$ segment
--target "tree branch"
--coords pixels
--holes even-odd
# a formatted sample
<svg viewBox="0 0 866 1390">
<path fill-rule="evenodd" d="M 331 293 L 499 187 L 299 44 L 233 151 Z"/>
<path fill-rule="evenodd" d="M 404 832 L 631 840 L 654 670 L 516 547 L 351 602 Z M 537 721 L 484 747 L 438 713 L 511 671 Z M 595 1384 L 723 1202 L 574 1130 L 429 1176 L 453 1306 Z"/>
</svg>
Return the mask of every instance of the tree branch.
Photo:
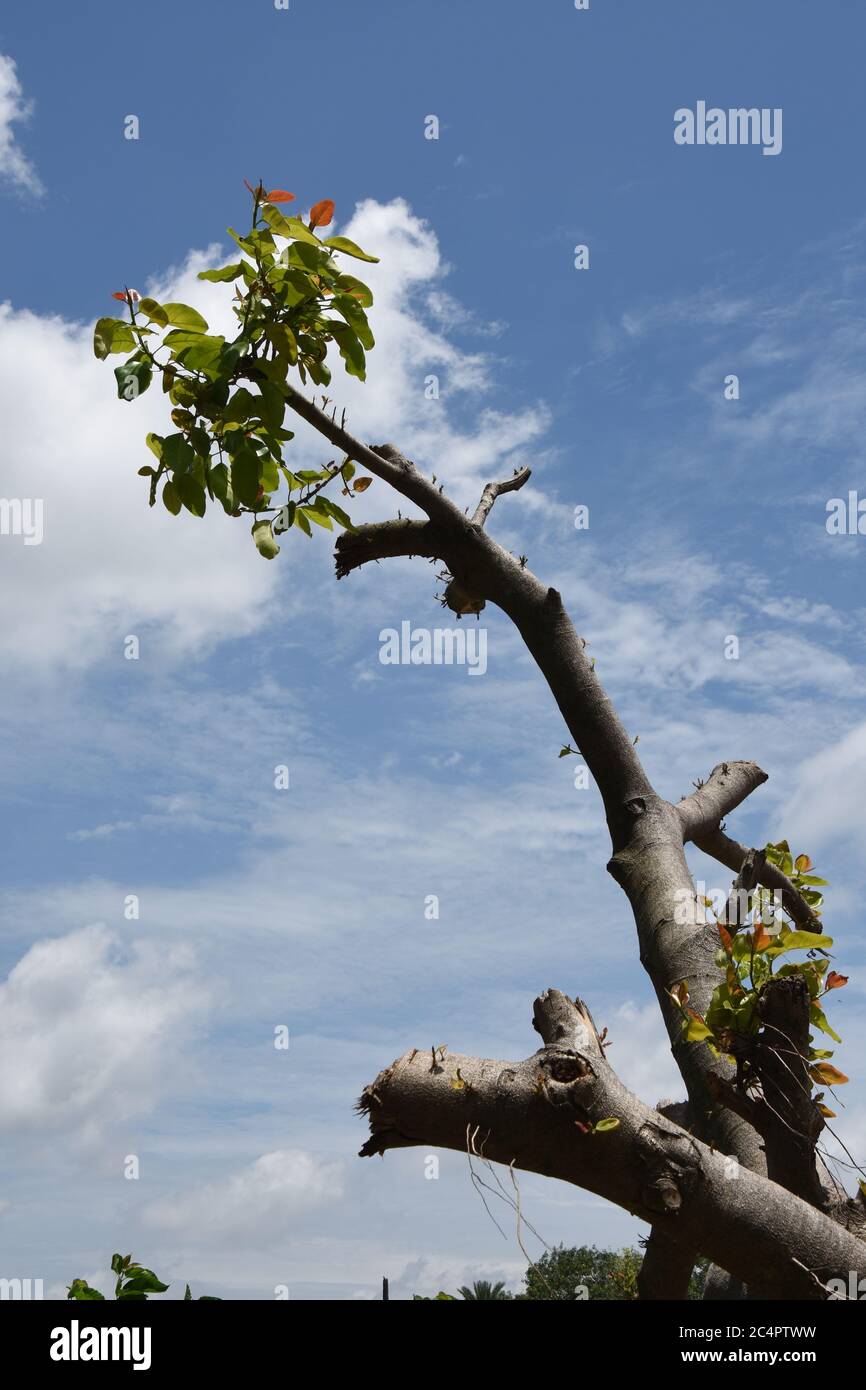
<svg viewBox="0 0 866 1390">
<path fill-rule="evenodd" d="M 371 1136 L 361 1150 L 362 1157 L 385 1153 L 389 1148 L 419 1145 L 450 1148 L 573 1183 L 624 1207 L 685 1247 L 701 1251 L 770 1298 L 821 1299 L 828 1278 L 866 1274 L 866 1245 L 838 1224 L 771 1181 L 740 1168 L 734 1182 L 725 1158 L 628 1093 L 607 1062 L 587 1007 L 552 989 L 535 1001 L 534 1022 L 546 1045 L 521 1063 L 414 1050 L 397 1060 L 365 1090 L 358 1108 L 369 1117 Z M 600 1120 L 618 1119 L 616 1128 L 592 1132 Z"/>
<path fill-rule="evenodd" d="M 760 885 L 772 891 L 781 891 L 783 906 L 800 929 L 822 934 L 824 930 L 822 922 L 782 870 L 768 860 L 761 867 L 759 878 Z M 693 839 L 695 844 L 700 850 L 737 873 L 741 871 L 744 861 L 752 851 L 727 836 L 720 828 L 716 828 Z"/>
<path fill-rule="evenodd" d="M 600 790 L 614 850 L 608 868 L 629 898 L 637 925 L 641 959 L 653 982 L 671 1040 L 672 1051 L 683 1075 L 699 1134 L 758 1173 L 766 1170 L 759 1134 L 741 1116 L 716 1104 L 708 1086 L 711 1076 L 730 1080 L 731 1066 L 702 1046 L 684 1042 L 680 1014 L 668 992 L 678 980 L 688 979 L 692 1007 L 704 1013 L 719 977 L 716 933 L 699 914 L 683 844 L 687 839 L 716 829 L 720 819 L 766 778 L 754 763 L 721 764 L 698 792 L 675 808 L 655 793 L 626 731 L 585 654 L 585 644 L 573 628 L 557 591 L 546 586 L 488 535 L 481 524 L 470 521 L 391 445 L 372 450 L 358 442 L 294 390 L 288 404 L 347 454 L 422 508 L 443 534 L 442 553 L 453 576 L 474 600 L 492 600 L 513 620 L 552 691 L 572 737 Z M 392 526 L 375 537 L 380 545 L 402 554 L 406 545 L 417 545 L 421 534 L 406 532 L 402 542 Z M 475 512 L 485 520 L 499 492 L 492 483 Z M 340 542 L 356 563 L 363 563 L 364 543 Z M 392 1127 L 388 1145 L 418 1141 Z M 710 1245 L 697 1240 L 694 1247 L 718 1259 Z M 682 904 L 694 904 L 683 924 Z"/>
<path fill-rule="evenodd" d="M 467 519 L 457 506 L 392 445 L 368 446 L 357 440 L 312 402 L 291 386 L 286 386 L 286 404 L 321 434 L 350 458 L 390 485 L 421 508 L 431 519 L 462 528 L 468 525 Z"/>
<path fill-rule="evenodd" d="M 531 470 L 526 467 L 518 471 L 510 478 L 500 482 L 488 483 L 485 487 L 478 505 L 472 519 L 474 525 L 483 527 L 490 512 L 495 502 L 500 495 L 507 492 L 518 490 L 526 483 L 531 475 Z"/>
<path fill-rule="evenodd" d="M 678 1301 L 687 1299 L 689 1286 L 697 1255 L 691 1246 L 684 1245 L 659 1226 L 654 1226 L 647 1241 L 637 1282 L 639 1298 L 643 1301 Z"/>
<path fill-rule="evenodd" d="M 721 820 L 769 778 L 756 763 L 749 761 L 734 761 L 720 764 L 713 769 L 708 778 L 696 791 L 679 802 L 677 809 L 683 828 L 683 840 L 693 840 L 702 833 L 709 832 L 718 826 Z"/>
<path fill-rule="evenodd" d="M 627 840 L 636 800 L 653 792 L 634 747 L 585 654 L 585 643 L 578 637 L 564 609 L 559 592 L 546 586 L 485 533 L 482 523 L 469 520 L 453 502 L 391 445 L 371 447 L 362 444 L 299 392 L 289 386 L 286 403 L 334 445 L 421 508 L 442 531 L 442 551 L 451 572 L 471 594 L 499 605 L 514 621 L 553 691 L 570 733 L 584 757 L 602 795 L 614 846 Z M 530 470 L 522 470 L 511 479 L 487 485 L 476 513 L 486 518 L 497 495 L 524 485 Z M 340 552 L 358 557 L 362 551 L 341 538 L 337 556 L 338 573 L 342 564 Z M 381 544 L 396 544 L 394 531 L 380 533 Z M 418 553 L 398 549 L 392 554 Z"/>
<path fill-rule="evenodd" d="M 433 523 L 407 519 L 401 519 L 363 525 L 352 531 L 344 531 L 337 539 L 335 549 L 336 575 L 339 580 L 366 563 L 387 558 L 418 555 L 429 558 L 443 558 L 448 548 L 447 534 L 442 527 Z"/>
</svg>

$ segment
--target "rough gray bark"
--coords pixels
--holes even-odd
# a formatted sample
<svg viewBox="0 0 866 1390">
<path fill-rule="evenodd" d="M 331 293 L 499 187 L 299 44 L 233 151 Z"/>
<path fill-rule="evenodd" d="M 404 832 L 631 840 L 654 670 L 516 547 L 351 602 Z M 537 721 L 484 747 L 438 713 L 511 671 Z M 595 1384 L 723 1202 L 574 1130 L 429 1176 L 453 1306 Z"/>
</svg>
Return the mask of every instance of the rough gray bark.
<svg viewBox="0 0 866 1390">
<path fill-rule="evenodd" d="M 371 1135 L 361 1151 L 363 1156 L 382 1154 L 393 1148 L 422 1144 L 445 1147 L 574 1183 L 614 1202 L 654 1225 L 654 1231 L 685 1249 L 698 1249 L 770 1298 L 822 1299 L 829 1278 L 847 1278 L 850 1270 L 866 1272 L 866 1244 L 775 1183 L 742 1168 L 734 1174 L 725 1157 L 634 1097 L 622 1084 L 607 1061 L 587 1006 L 551 989 L 535 1000 L 533 1022 L 545 1045 L 521 1063 L 413 1050 L 395 1061 L 365 1090 L 359 1105 L 369 1118 Z M 609 1117 L 619 1121 L 615 1129 L 593 1132 L 591 1128 Z"/>
<path fill-rule="evenodd" d="M 735 760 L 718 765 L 693 794 L 672 805 L 653 788 L 555 589 L 545 585 L 483 529 L 498 495 L 524 486 L 530 470 L 487 486 L 471 520 L 392 445 L 366 447 L 298 392 L 290 390 L 287 403 L 336 447 L 423 510 L 428 520 L 400 519 L 360 527 L 340 536 L 335 549 L 339 579 L 368 562 L 404 554 L 440 559 L 467 594 L 500 607 L 513 620 L 553 694 L 570 735 L 600 790 L 611 840 L 609 871 L 628 896 L 637 928 L 640 958 L 652 982 L 688 1096 L 695 1137 L 657 1116 L 634 1125 L 636 1102 L 605 1068 L 603 1093 L 622 1104 L 621 1130 L 574 1145 L 566 1140 L 559 1106 L 540 1107 L 533 1089 L 540 1070 L 550 1082 L 547 1063 L 533 1059 L 516 1067 L 460 1058 L 471 1088 L 439 1087 L 436 1068 L 425 1074 L 423 1061 L 400 1059 L 367 1093 L 377 1152 L 401 1142 L 464 1147 L 467 1114 L 485 1137 L 486 1156 L 577 1182 L 644 1216 L 658 1232 L 658 1250 L 674 1242 L 679 1247 L 675 1273 L 653 1256 L 642 1279 L 644 1297 L 672 1297 L 676 1277 L 684 1298 L 694 1254 L 704 1253 L 733 1273 L 790 1296 L 818 1296 L 822 1274 L 838 1258 L 864 1260 L 857 1241 L 821 1212 L 811 1209 L 767 1180 L 763 1139 L 747 1110 L 724 1103 L 735 1074 L 728 1063 L 682 1037 L 681 1016 L 668 991 L 687 979 L 691 1006 L 703 1014 L 720 976 L 714 960 L 719 941 L 696 898 L 684 848 L 690 840 L 739 873 L 750 851 L 725 837 L 720 824 L 767 776 L 754 762 Z M 654 1166 L 662 1173 L 682 1167 L 683 1181 L 673 1207 L 636 1181 L 640 1165 Z M 766 887 L 780 887 L 798 924 L 820 931 L 818 922 L 786 877 L 766 863 L 759 879 Z M 724 1187 L 717 1178 L 721 1157 L 700 1143 L 704 1140 L 754 1174 Z M 550 1093 L 570 1097 L 597 1091 L 584 1083 L 577 1090 Z M 638 1158 L 622 1144 L 625 1132 L 635 1136 Z M 527 1139 L 529 1115 L 545 1134 Z M 608 1155 L 601 1166 L 587 1160 L 592 1151 Z"/>
</svg>

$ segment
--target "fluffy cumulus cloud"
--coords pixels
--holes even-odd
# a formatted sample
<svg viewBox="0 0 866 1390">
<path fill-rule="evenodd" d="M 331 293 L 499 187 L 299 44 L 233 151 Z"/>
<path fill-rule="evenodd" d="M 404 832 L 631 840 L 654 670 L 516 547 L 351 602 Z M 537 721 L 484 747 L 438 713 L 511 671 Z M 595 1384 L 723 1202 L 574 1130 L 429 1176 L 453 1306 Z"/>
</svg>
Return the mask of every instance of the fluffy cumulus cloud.
<svg viewBox="0 0 866 1390">
<path fill-rule="evenodd" d="M 22 192 L 40 196 L 45 191 L 35 168 L 22 149 L 18 141 L 15 127 L 26 120 L 31 112 L 31 105 L 24 97 L 15 62 L 10 56 L 0 54 L 0 180 Z"/>
<path fill-rule="evenodd" d="M 158 950 L 142 942 L 129 949 L 108 929 L 96 924 L 32 946 L 0 985 L 0 1055 L 15 1062 L 0 1069 L 0 1128 L 6 1131 L 57 1130 L 74 1139 L 92 1141 L 115 1123 L 145 1112 L 161 1096 L 169 1078 L 177 1077 L 177 1058 L 207 1003 L 205 990 L 196 978 L 192 953 L 185 946 Z"/>
<path fill-rule="evenodd" d="M 25 506 L 18 532 L 11 512 L 0 545 L 5 591 L 17 594 L 0 609 L 0 640 L 15 653 L 18 670 L 86 668 L 118 649 L 125 635 L 147 633 L 167 654 L 198 653 L 219 640 L 245 635 L 263 626 L 289 557 L 270 567 L 256 556 L 245 525 L 226 518 L 218 508 L 202 522 L 146 506 L 146 483 L 135 472 L 149 458 L 143 440 L 148 429 L 165 430 L 165 397 L 155 388 L 134 403 L 118 402 L 109 363 L 95 361 L 91 348 L 92 327 L 5 306 L 0 306 L 0 406 L 7 422 L 4 499 Z M 345 377 L 336 363 L 334 396 L 347 406 L 349 427 L 364 439 L 393 438 L 421 463 L 444 469 L 457 498 L 469 500 L 493 469 L 512 466 L 547 424 L 541 408 L 511 415 L 486 410 L 473 430 L 462 430 L 454 423 L 453 398 L 487 388 L 489 363 L 483 355 L 462 352 L 427 322 L 423 291 L 445 274 L 434 233 L 400 200 L 387 205 L 364 202 L 344 231 L 379 254 L 381 264 L 364 268 L 377 299 L 371 318 L 378 341 L 366 386 Z M 213 245 L 146 286 L 161 298 L 196 304 L 215 331 L 232 332 L 231 289 L 198 281 L 198 272 L 227 254 Z M 293 457 L 321 464 L 330 451 L 301 424 Z M 357 506 L 359 520 L 382 510 L 381 488 Z M 440 399 L 426 399 L 425 378 L 440 377 Z"/>
</svg>

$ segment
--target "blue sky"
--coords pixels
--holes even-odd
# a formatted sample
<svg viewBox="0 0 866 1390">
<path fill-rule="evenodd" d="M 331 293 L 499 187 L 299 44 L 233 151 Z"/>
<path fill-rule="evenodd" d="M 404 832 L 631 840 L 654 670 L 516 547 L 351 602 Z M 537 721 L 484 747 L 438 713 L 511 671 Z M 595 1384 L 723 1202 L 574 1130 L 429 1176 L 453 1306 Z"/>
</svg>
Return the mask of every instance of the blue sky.
<svg viewBox="0 0 866 1390">
<path fill-rule="evenodd" d="M 0 1125 L 5 1149 L 0 1225 L 7 1276 L 42 1277 L 55 1293 L 76 1274 L 96 1279 L 114 1247 L 224 1297 L 373 1298 L 384 1273 L 400 1298 L 486 1276 L 517 1283 L 524 1263 L 506 1212 L 503 1237 L 486 1215 L 459 1155 L 443 1155 L 439 1181 L 425 1180 L 423 1149 L 361 1164 L 353 1099 L 382 1066 L 414 1044 L 509 1057 L 532 1051 L 531 998 L 548 984 L 581 993 L 614 1038 L 613 1062 L 645 1100 L 681 1094 L 623 896 L 605 874 L 605 830 L 595 789 L 576 790 L 557 711 L 503 616 L 487 609 L 488 671 L 381 666 L 378 632 L 401 623 L 443 625 L 431 568 L 398 560 L 334 584 L 328 536 L 291 536 L 268 566 L 238 523 L 150 514 L 136 473 L 162 401 L 117 402 L 110 372 L 90 355 L 91 325 L 125 282 L 198 305 L 217 324 L 227 301 L 195 272 L 228 259 L 225 228 L 247 218 L 243 177 L 336 201 L 339 226 L 379 256 L 368 384 L 334 381 L 361 438 L 394 441 L 469 506 L 489 478 L 531 463 L 532 484 L 493 512 L 494 533 L 562 591 L 660 791 L 675 800 L 722 758 L 755 757 L 771 779 L 729 823 L 749 843 L 787 835 L 833 880 L 826 917 L 851 985 L 834 998 L 842 1068 L 855 1074 L 838 1128 L 856 1154 L 866 1151 L 866 1094 L 855 1073 L 863 1051 L 862 804 L 866 770 L 864 537 L 827 535 L 826 502 L 865 487 L 866 421 L 861 66 L 866 20 L 855 3 L 668 3 L 422 4 L 155 4 L 137 11 L 107 3 L 8 8 L 0 23 L 3 496 L 44 498 L 44 543 L 0 535 L 3 770 Z M 523 1208 L 547 1242 L 633 1242 L 640 1226 L 589 1195 L 526 1177 Z M 674 110 L 698 103 L 783 109 L 783 151 L 676 146 Z M 361 520 L 392 516 L 399 503 L 378 482 L 355 506 Z M 292 446 L 310 467 L 330 456 L 302 430 Z M 722 889 L 729 877 L 694 853 L 694 873 Z M 441 376 L 441 400 L 423 399 L 427 373 Z M 290 790 L 274 790 L 273 767 L 290 765 Z M 141 660 L 122 659 L 128 633 L 140 636 Z M 576 244 L 590 246 L 590 270 L 574 270 Z M 292 1033 L 287 1054 L 271 1045 L 278 1024 Z M 574 530 L 575 505 L 590 506 L 589 530 Z M 740 660 L 723 659 L 726 635 L 739 636 Z M 440 920 L 424 920 L 426 895 L 440 897 Z M 123 918 L 126 895 L 140 896 L 140 919 Z M 728 374 L 740 377 L 740 400 L 723 399 Z M 122 138 L 127 115 L 140 117 L 140 139 Z M 427 115 L 439 116 L 439 141 L 423 139 Z M 122 1176 L 127 1154 L 140 1158 L 138 1181 Z"/>
</svg>

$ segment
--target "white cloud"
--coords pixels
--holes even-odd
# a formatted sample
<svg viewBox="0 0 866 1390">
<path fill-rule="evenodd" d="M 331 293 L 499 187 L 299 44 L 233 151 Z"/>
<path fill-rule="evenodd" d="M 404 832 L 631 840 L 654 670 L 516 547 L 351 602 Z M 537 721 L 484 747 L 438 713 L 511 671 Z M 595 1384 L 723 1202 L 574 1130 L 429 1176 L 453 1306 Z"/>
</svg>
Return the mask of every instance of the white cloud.
<svg viewBox="0 0 866 1390">
<path fill-rule="evenodd" d="M 792 794 L 781 814 L 781 819 L 791 840 L 819 849 L 831 844 L 847 842 L 860 846 L 861 855 L 866 849 L 866 832 L 863 825 L 863 792 L 866 785 L 866 721 L 852 729 L 845 737 L 806 760 L 799 769 Z"/>
<path fill-rule="evenodd" d="M 611 1020 L 606 1017 L 612 1047 L 608 1057 L 622 1082 L 648 1105 L 654 1106 L 661 1100 L 680 1100 L 685 1098 L 685 1089 L 670 1050 L 670 1042 L 654 1001 L 640 1008 L 632 1001 L 626 1001 L 616 1011 Z"/>
<path fill-rule="evenodd" d="M 14 60 L 8 56 L 0 54 L 0 177 L 22 191 L 41 196 L 44 188 L 35 168 L 19 146 L 13 126 L 26 120 L 31 112 L 31 104 L 25 100 Z"/>
<path fill-rule="evenodd" d="M 152 1203 L 143 1216 L 148 1224 L 176 1234 L 195 1244 L 222 1243 L 233 1240 L 242 1241 L 245 1247 L 271 1244 L 290 1237 L 296 1229 L 298 1219 L 311 1210 L 338 1202 L 343 1196 L 343 1164 L 331 1161 L 321 1161 L 312 1154 L 298 1149 L 284 1149 L 265 1153 L 241 1170 L 187 1192 Z"/>
<path fill-rule="evenodd" d="M 0 1130 L 57 1129 L 70 1137 L 90 1142 L 115 1123 L 146 1112 L 182 1067 L 183 1046 L 206 1004 L 206 991 L 193 977 L 194 958 L 188 947 L 141 944 L 125 949 L 117 935 L 96 924 L 32 946 L 0 985 L 0 1053 L 16 1062 L 0 1070 Z"/>
<path fill-rule="evenodd" d="M 98 363 L 91 352 L 92 328 L 0 305 L 0 408 L 6 421 L 4 496 L 43 500 L 44 541 L 26 546 L 22 535 L 0 535 L 5 597 L 0 610 L 0 640 L 16 654 L 16 671 L 84 668 L 107 659 L 123 662 L 121 643 L 131 632 L 171 658 L 261 629 L 296 553 L 289 542 L 275 565 L 264 563 L 253 548 L 246 524 L 226 518 L 217 507 L 202 521 L 147 506 L 147 483 L 135 471 L 150 459 L 143 440 L 148 429 L 166 431 L 166 399 L 156 387 L 134 403 L 117 401 L 111 369 L 121 357 Z M 393 439 L 419 462 L 445 475 L 458 500 L 473 501 L 493 470 L 510 469 L 548 424 L 541 407 L 512 415 L 486 410 L 472 431 L 455 426 L 447 402 L 453 393 L 486 390 L 489 366 L 483 355 L 462 353 L 425 323 L 421 291 L 444 273 L 434 233 L 399 200 L 387 205 L 364 202 L 344 230 L 380 255 L 382 264 L 362 267 L 377 297 L 371 317 L 378 341 L 366 386 L 346 377 L 336 363 L 334 397 L 348 407 L 349 427 L 363 439 Z M 194 253 L 149 287 L 160 296 L 197 305 L 217 331 L 232 331 L 231 288 L 198 281 L 196 272 L 226 255 L 214 246 Z M 300 421 L 293 457 L 309 462 L 325 462 L 333 451 Z M 400 499 L 378 486 L 356 504 L 357 518 L 394 514 Z M 443 400 L 426 401 L 423 379 L 431 372 L 441 375 Z M 314 565 L 321 567 L 328 559 L 320 545 Z M 293 577 L 293 600 L 300 603 L 297 579 Z"/>
<path fill-rule="evenodd" d="M 83 668 L 110 655 L 123 667 L 122 639 L 132 632 L 144 641 L 176 653 L 204 647 L 221 637 L 245 635 L 259 625 L 275 580 L 266 566 L 250 564 L 249 535 L 222 515 L 180 526 L 159 503 L 151 512 L 147 505 L 147 482 L 135 472 L 149 457 L 143 441 L 147 431 L 163 425 L 165 399 L 158 391 L 133 404 L 117 401 L 110 365 L 95 361 L 91 347 L 92 329 L 0 306 L 0 399 L 7 424 L 3 488 L 6 497 L 44 500 L 44 541 L 28 547 L 14 534 L 0 536 L 4 583 L 0 628 L 4 647 L 15 652 L 16 671 Z"/>
</svg>

